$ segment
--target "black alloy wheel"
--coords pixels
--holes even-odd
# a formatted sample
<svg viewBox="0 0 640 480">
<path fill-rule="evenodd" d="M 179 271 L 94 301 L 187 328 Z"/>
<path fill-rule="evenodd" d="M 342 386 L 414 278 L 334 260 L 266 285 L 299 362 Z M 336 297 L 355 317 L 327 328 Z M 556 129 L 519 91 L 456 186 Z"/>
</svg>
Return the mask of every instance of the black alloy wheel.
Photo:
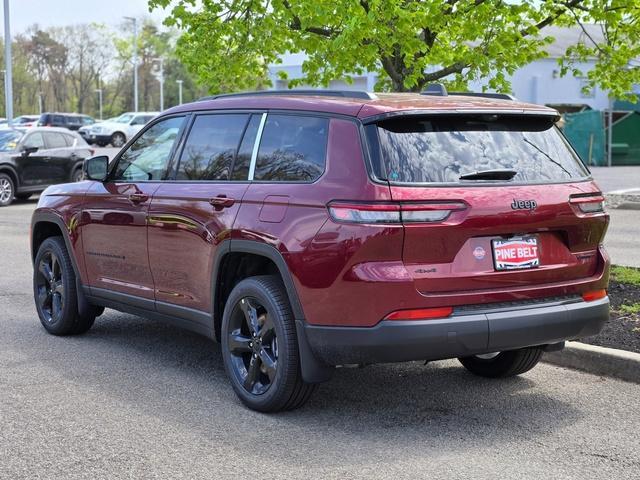
<svg viewBox="0 0 640 480">
<path fill-rule="evenodd" d="M 317 385 L 304 382 L 301 372 L 296 328 L 287 293 L 281 279 L 276 275 L 264 275 L 246 278 L 236 285 L 227 298 L 221 325 L 221 348 L 225 369 L 236 394 L 247 407 L 260 412 L 274 412 L 298 408 L 306 402 Z"/>
<path fill-rule="evenodd" d="M 234 373 L 246 391 L 255 395 L 263 394 L 270 388 L 275 379 L 278 366 L 278 340 L 273 322 L 265 307 L 256 298 L 244 297 L 236 305 L 231 315 L 228 336 L 228 343 Z"/>
<path fill-rule="evenodd" d="M 48 332 L 54 335 L 74 335 L 83 333 L 89 330 L 93 324 L 97 315 L 101 313 L 101 307 L 88 306 L 82 314 L 78 308 L 78 302 L 76 278 L 72 263 L 64 241 L 62 237 L 48 237 L 40 246 L 34 262 L 33 289 L 37 312 L 41 323 Z"/>
<path fill-rule="evenodd" d="M 49 250 L 40 258 L 35 275 L 36 299 L 44 320 L 49 323 L 54 323 L 61 318 L 65 301 L 65 293 L 62 268 L 59 259 L 53 251 Z"/>
</svg>

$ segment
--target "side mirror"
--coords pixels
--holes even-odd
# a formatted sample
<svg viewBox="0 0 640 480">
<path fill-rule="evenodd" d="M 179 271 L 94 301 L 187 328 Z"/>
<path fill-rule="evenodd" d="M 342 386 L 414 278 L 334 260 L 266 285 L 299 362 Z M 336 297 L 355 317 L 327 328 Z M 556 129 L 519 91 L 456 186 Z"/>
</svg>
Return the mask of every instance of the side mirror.
<svg viewBox="0 0 640 480">
<path fill-rule="evenodd" d="M 85 177 L 90 180 L 98 181 L 103 182 L 106 180 L 108 172 L 108 164 L 109 160 L 108 156 L 97 156 L 90 158 L 86 159 L 83 164 L 83 169 Z"/>
<path fill-rule="evenodd" d="M 22 150 L 22 154 L 25 156 L 29 156 L 29 155 L 38 151 L 38 147 L 32 146 L 30 147 L 24 147 Z"/>
</svg>

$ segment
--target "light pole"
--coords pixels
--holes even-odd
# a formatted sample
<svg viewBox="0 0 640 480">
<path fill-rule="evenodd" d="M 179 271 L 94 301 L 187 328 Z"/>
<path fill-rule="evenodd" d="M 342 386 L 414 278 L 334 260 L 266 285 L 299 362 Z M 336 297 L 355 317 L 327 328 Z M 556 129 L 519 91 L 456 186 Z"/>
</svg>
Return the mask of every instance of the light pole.
<svg viewBox="0 0 640 480">
<path fill-rule="evenodd" d="M 138 110 L 138 70 L 137 47 L 137 19 L 134 17 L 122 17 L 125 19 L 133 22 L 133 55 L 132 62 L 133 60 L 134 94 L 134 109 L 136 113 Z"/>
<path fill-rule="evenodd" d="M 103 90 L 101 89 L 96 89 L 95 92 L 98 93 L 99 99 L 99 114 L 100 120 L 103 120 Z"/>
<path fill-rule="evenodd" d="M 178 88 L 178 96 L 180 106 L 183 103 L 182 98 L 182 94 L 183 80 L 177 80 Z"/>
<path fill-rule="evenodd" d="M 159 68 L 159 72 L 160 78 L 159 76 L 160 90 L 160 111 L 164 111 L 164 59 L 162 58 L 154 58 L 153 61 L 155 62 L 159 62 L 160 70 Z"/>
<path fill-rule="evenodd" d="M 5 95 L 6 115 L 9 127 L 12 125 L 13 117 L 13 104 L 12 81 L 12 59 L 10 25 L 10 21 L 9 0 L 4 0 L 4 31 L 5 53 Z"/>
</svg>

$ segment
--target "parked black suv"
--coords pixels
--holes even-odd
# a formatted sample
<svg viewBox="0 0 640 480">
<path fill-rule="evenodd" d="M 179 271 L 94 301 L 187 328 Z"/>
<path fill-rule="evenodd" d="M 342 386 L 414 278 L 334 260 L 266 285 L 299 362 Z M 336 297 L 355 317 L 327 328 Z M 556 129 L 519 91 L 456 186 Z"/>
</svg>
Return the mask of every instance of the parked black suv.
<svg viewBox="0 0 640 480">
<path fill-rule="evenodd" d="M 59 113 L 55 112 L 55 113 L 48 112 L 40 115 L 37 125 L 40 126 L 65 128 L 71 130 L 77 131 L 81 127 L 94 124 L 95 120 L 90 116 L 81 114 Z"/>
<path fill-rule="evenodd" d="M 35 127 L 28 130 L 16 129 L 8 129 L 0 130 L 0 207 L 9 205 L 16 198 L 22 200 L 29 198 L 32 194 L 40 192 L 50 185 L 82 180 L 82 165 L 85 158 L 92 156 L 94 152 L 78 134 L 65 129 Z"/>
</svg>

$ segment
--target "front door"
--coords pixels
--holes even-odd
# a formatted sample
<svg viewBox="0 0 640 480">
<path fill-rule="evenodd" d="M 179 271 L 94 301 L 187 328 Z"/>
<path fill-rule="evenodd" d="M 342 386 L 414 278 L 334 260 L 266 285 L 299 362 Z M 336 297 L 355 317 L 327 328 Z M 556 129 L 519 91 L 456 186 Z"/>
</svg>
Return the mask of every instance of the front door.
<svg viewBox="0 0 640 480">
<path fill-rule="evenodd" d="M 108 295 L 107 290 L 154 301 L 154 285 L 149 264 L 147 241 L 147 216 L 152 197 L 166 177 L 172 155 L 184 122 L 184 116 L 161 119 L 152 125 L 131 145 L 116 158 L 116 165 L 111 168 L 108 182 L 94 182 L 87 193 L 82 215 L 81 232 L 89 285 L 94 295 Z"/>
<path fill-rule="evenodd" d="M 45 143 L 43 134 L 40 132 L 33 132 L 27 134 L 22 141 L 15 159 L 21 187 L 26 188 L 32 187 L 47 186 L 54 183 L 54 173 L 52 170 L 50 162 L 51 159 Z M 38 149 L 30 152 L 24 151 L 24 149 Z"/>
<path fill-rule="evenodd" d="M 248 166 L 261 115 L 244 114 L 202 114 L 195 117 L 176 166 L 175 180 L 166 182 L 155 192 L 149 213 L 149 256 L 156 289 L 157 308 L 160 312 L 169 307 L 184 307 L 206 313 L 211 313 L 212 273 L 216 250 L 222 241 L 229 239 L 232 227 L 243 197 L 248 187 L 247 170 L 243 165 Z M 232 176 L 235 164 L 238 173 Z"/>
</svg>

